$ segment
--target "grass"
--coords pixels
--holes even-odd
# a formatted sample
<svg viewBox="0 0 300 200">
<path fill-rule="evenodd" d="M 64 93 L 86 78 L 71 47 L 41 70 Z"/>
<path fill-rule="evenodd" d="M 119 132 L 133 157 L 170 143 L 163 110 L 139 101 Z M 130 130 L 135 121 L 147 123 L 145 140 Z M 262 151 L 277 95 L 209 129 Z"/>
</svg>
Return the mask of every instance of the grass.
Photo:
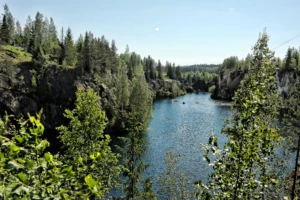
<svg viewBox="0 0 300 200">
<path fill-rule="evenodd" d="M 12 59 L 13 61 L 17 63 L 20 62 L 30 62 L 32 59 L 32 55 L 25 50 L 25 49 L 21 47 L 17 47 L 9 45 L 1 45 L 0 48 L 0 60 L 8 59 Z"/>
</svg>

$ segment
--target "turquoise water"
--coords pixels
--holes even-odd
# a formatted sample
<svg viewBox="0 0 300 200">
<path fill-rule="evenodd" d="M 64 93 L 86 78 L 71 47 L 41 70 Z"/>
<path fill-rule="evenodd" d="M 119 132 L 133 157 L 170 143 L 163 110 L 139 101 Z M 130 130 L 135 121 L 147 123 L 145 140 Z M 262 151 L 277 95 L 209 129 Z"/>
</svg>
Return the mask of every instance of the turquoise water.
<svg viewBox="0 0 300 200">
<path fill-rule="evenodd" d="M 152 118 L 149 122 L 146 133 L 148 150 L 144 155 L 145 162 L 151 164 L 146 173 L 149 176 L 153 176 L 154 188 L 157 191 L 156 181 L 158 176 L 164 169 L 164 163 L 165 153 L 170 151 L 181 155 L 180 169 L 187 174 L 191 181 L 195 181 L 200 179 L 204 180 L 211 169 L 203 159 L 203 152 L 200 146 L 200 143 L 206 144 L 209 138 L 212 133 L 216 134 L 219 138 L 219 144 L 222 145 L 226 140 L 226 136 L 219 133 L 224 123 L 224 120 L 229 118 L 231 114 L 230 104 L 228 102 L 211 100 L 209 93 L 192 93 L 173 99 L 166 99 L 156 100 L 153 105 Z"/>
</svg>

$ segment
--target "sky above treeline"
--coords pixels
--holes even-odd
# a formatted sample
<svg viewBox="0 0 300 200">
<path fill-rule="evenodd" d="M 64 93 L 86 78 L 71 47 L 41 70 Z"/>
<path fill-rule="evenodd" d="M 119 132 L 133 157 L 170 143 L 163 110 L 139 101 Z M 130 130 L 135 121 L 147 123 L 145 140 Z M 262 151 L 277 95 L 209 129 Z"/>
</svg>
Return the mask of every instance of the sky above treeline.
<svg viewBox="0 0 300 200">
<path fill-rule="evenodd" d="M 5 0 L 0 0 L 1 5 L 7 3 L 14 17 L 24 25 L 29 14 L 34 19 L 36 12 L 40 12 L 47 18 L 53 17 L 59 34 L 61 27 L 70 27 L 75 39 L 86 31 L 90 31 L 96 36 L 104 36 L 110 41 L 115 38 L 119 53 L 124 52 L 127 43 L 131 51 L 134 51 L 142 56 L 150 55 L 156 60 L 160 59 L 163 64 L 167 60 L 180 65 L 200 64 L 198 63 L 216 64 L 220 63 L 229 56 L 237 56 L 241 58 L 252 52 L 251 48 L 256 42 L 259 34 L 265 27 L 270 37 L 269 47 L 273 49 L 292 38 L 300 34 L 300 0 L 294 0 L 104 0 Z M 275 50 L 275 55 L 283 59 L 289 46 L 299 48 L 300 44 L 300 36 Z"/>
</svg>

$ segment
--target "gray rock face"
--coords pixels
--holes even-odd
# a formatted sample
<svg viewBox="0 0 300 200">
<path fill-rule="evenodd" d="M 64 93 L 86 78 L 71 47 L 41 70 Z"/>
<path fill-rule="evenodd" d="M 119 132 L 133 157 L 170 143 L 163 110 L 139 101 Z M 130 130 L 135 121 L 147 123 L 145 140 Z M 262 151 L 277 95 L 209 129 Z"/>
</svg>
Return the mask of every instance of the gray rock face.
<svg viewBox="0 0 300 200">
<path fill-rule="evenodd" d="M 281 94 L 286 95 L 288 91 L 288 87 L 290 83 L 291 84 L 295 81 L 296 75 L 294 71 L 286 71 L 288 72 L 278 73 L 276 74 L 277 80 L 277 86 L 278 90 Z"/>
<path fill-rule="evenodd" d="M 63 119 L 63 113 L 65 109 L 71 107 L 75 99 L 76 84 L 78 83 L 75 70 L 62 70 L 61 68 L 51 67 L 45 69 L 40 80 L 36 86 L 32 85 L 32 74 L 29 67 L 23 66 L 19 68 L 13 78 L 4 73 L 0 73 L 0 107 L 1 115 L 3 115 L 5 111 L 18 117 L 27 115 L 28 114 L 35 115 L 42 107 L 44 111 L 42 117 L 43 122 L 46 128 L 54 128 L 58 126 Z"/>
<path fill-rule="evenodd" d="M 218 83 L 214 93 L 210 96 L 214 99 L 232 100 L 234 93 L 239 87 L 240 83 L 244 76 L 244 73 L 241 71 L 228 71 L 220 74 L 218 78 Z M 284 95 L 287 94 L 289 84 L 294 82 L 295 78 L 295 72 L 291 71 L 286 71 L 284 72 L 278 72 L 276 73 L 277 81 L 277 87 L 279 92 Z"/>
<path fill-rule="evenodd" d="M 221 72 L 218 78 L 218 83 L 215 90 L 212 94 L 211 97 L 214 99 L 220 99 L 227 100 L 231 100 L 234 95 L 235 90 L 236 91 L 240 84 L 240 82 L 243 78 L 244 77 L 244 73 L 242 71 L 238 70 L 236 71 L 231 71 Z"/>
<path fill-rule="evenodd" d="M 89 74 L 85 75 L 78 75 L 77 69 L 63 69 L 62 67 L 54 66 L 49 66 L 37 74 L 33 69 L 32 65 L 28 63 L 17 67 L 14 73 L 10 74 L 0 69 L 0 117 L 4 115 L 4 111 L 14 115 L 18 118 L 22 116 L 27 116 L 28 113 L 34 115 L 39 112 L 40 109 L 43 109 L 42 122 L 47 129 L 53 129 L 67 122 L 63 115 L 65 109 L 72 109 L 76 98 L 75 94 L 78 87 L 85 89 L 89 87 L 93 88 L 98 93 L 101 98 L 99 103 L 106 112 L 108 119 L 112 121 L 114 111 L 111 105 L 113 105 L 116 100 L 114 82 L 118 79 L 112 74 L 105 74 L 101 79 L 108 77 L 108 80 L 102 80 L 102 83 L 97 82 Z M 179 91 L 185 91 L 184 85 L 180 82 L 175 80 L 153 80 L 149 83 L 149 87 L 156 96 L 167 96 L 180 95 Z"/>
</svg>

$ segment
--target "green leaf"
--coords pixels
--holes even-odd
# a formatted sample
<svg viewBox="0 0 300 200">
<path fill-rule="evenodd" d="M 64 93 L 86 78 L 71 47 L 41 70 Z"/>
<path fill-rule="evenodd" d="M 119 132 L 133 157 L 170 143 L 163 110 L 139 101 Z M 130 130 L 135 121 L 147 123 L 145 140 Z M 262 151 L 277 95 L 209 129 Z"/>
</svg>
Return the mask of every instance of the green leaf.
<svg viewBox="0 0 300 200">
<path fill-rule="evenodd" d="M 47 140 L 43 140 L 37 145 L 36 149 L 37 147 L 37 150 L 42 151 L 47 147 L 50 146 L 49 142 Z"/>
<path fill-rule="evenodd" d="M 19 195 L 21 195 L 22 192 L 29 193 L 29 189 L 26 187 L 22 185 L 20 186 L 13 191 L 13 193 L 15 193 Z"/>
<path fill-rule="evenodd" d="M 84 178 L 86 179 L 84 179 L 89 188 L 92 188 L 97 185 L 97 182 L 93 179 L 91 175 L 89 175 Z"/>
<path fill-rule="evenodd" d="M 27 160 L 25 164 L 26 167 L 30 169 L 33 168 L 33 167 L 35 163 L 35 162 L 31 160 Z"/>
<path fill-rule="evenodd" d="M 62 173 L 70 173 L 72 170 L 72 166 L 71 166 L 64 168 L 62 171 Z"/>
<path fill-rule="evenodd" d="M 24 166 L 16 161 L 14 160 L 10 161 L 9 161 L 6 167 L 10 169 L 15 168 L 17 169 L 24 168 Z"/>
<path fill-rule="evenodd" d="M 16 153 L 16 154 L 20 152 L 20 147 L 16 146 L 18 145 L 13 144 L 10 148 L 11 152 Z"/>
<path fill-rule="evenodd" d="M 24 139 L 24 138 L 20 136 L 16 136 L 15 138 L 19 143 L 23 143 Z"/>
<path fill-rule="evenodd" d="M 27 179 L 26 175 L 22 172 L 21 172 L 17 174 L 17 176 L 21 182 L 25 183 L 26 184 L 27 183 Z"/>
<path fill-rule="evenodd" d="M 53 159 L 53 157 L 51 153 L 46 153 L 44 157 L 45 158 L 47 162 L 51 162 Z"/>
</svg>

